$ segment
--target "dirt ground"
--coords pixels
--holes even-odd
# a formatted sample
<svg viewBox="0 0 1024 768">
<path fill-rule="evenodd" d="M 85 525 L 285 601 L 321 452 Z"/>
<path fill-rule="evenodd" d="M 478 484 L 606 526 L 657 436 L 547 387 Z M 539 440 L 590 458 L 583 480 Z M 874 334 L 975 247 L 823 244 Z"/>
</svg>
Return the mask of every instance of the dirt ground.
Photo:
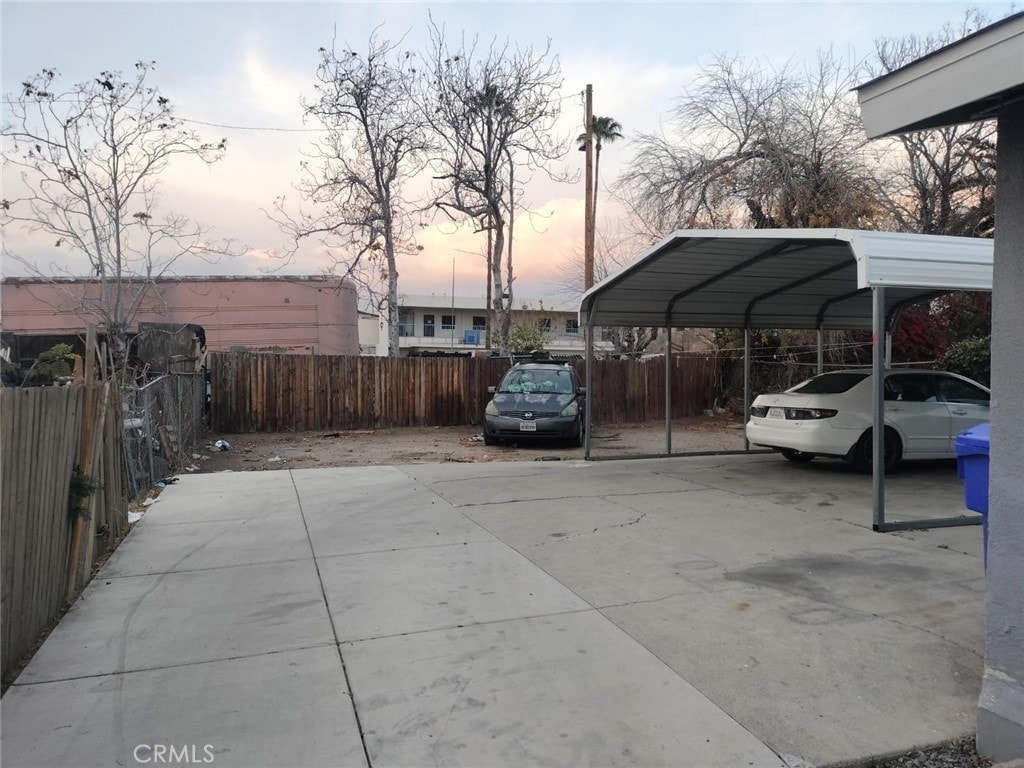
<svg viewBox="0 0 1024 768">
<path fill-rule="evenodd" d="M 570 448 L 563 444 L 524 443 L 520 445 L 485 446 L 479 427 L 465 426 L 265 434 L 212 435 L 192 455 L 198 472 L 247 471 L 336 466 L 448 462 L 477 462 L 581 459 L 583 448 Z M 724 415 L 673 421 L 672 453 L 743 450 L 743 425 Z M 642 425 L 615 425 L 595 426 L 592 442 L 592 456 L 601 457 L 660 454 L 665 448 L 664 423 Z M 226 441 L 231 449 L 222 451 L 213 445 L 218 440 Z"/>
</svg>

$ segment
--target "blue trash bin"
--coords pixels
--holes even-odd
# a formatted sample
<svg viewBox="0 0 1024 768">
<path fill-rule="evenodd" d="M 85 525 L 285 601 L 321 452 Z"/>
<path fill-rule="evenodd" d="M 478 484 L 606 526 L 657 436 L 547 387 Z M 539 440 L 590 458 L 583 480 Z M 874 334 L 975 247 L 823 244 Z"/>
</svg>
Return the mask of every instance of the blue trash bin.
<svg viewBox="0 0 1024 768">
<path fill-rule="evenodd" d="M 965 504 L 968 508 L 981 514 L 983 519 L 984 560 L 987 568 L 989 472 L 990 438 L 990 424 L 982 423 L 960 434 L 956 439 L 955 448 L 958 464 L 958 477 L 964 481 Z"/>
</svg>

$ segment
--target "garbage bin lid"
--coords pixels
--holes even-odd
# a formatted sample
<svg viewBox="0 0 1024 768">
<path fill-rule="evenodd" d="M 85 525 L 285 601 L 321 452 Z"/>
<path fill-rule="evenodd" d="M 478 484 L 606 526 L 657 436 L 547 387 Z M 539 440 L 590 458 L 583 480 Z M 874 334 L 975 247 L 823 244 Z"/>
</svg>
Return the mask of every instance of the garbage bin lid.
<svg viewBox="0 0 1024 768">
<path fill-rule="evenodd" d="M 958 435 L 955 444 L 955 455 L 962 456 L 980 454 L 989 455 L 990 449 L 990 423 L 982 423 Z"/>
</svg>

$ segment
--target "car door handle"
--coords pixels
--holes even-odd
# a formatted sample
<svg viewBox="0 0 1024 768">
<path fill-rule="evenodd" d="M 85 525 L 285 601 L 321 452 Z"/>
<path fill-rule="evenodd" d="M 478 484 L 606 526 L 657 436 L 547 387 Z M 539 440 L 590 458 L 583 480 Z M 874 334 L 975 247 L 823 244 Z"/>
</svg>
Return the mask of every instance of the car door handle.
<svg viewBox="0 0 1024 768">
<path fill-rule="evenodd" d="M 967 415 L 967 411 L 962 409 L 952 409 L 951 412 L 954 415 L 960 416 Z"/>
</svg>

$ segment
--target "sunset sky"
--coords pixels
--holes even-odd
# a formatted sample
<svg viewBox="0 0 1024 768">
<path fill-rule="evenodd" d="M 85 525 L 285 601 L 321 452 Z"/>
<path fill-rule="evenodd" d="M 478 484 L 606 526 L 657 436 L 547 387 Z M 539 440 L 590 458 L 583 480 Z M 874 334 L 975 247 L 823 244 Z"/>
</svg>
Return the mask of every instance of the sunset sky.
<svg viewBox="0 0 1024 768">
<path fill-rule="evenodd" d="M 588 82 L 594 85 L 595 114 L 614 116 L 623 126 L 626 139 L 602 152 L 602 181 L 610 185 L 631 154 L 630 135 L 657 131 L 697 71 L 717 54 L 736 54 L 774 64 L 811 62 L 817 49 L 832 46 L 854 57 L 867 56 L 877 36 L 933 32 L 944 22 L 956 22 L 971 5 L 983 7 L 991 18 L 1003 17 L 1013 6 L 1006 2 L 607 3 L 407 3 L 403 2 L 269 3 L 143 2 L 121 3 L 2 2 L 2 90 L 5 96 L 18 93 L 20 81 L 44 67 L 56 67 L 67 84 L 91 78 L 103 70 L 130 71 L 137 60 L 156 60 L 152 81 L 174 103 L 176 113 L 207 138 L 228 138 L 226 159 L 208 169 L 195 162 L 178 162 L 166 172 L 161 205 L 212 226 L 215 235 L 249 245 L 250 254 L 213 265 L 200 261 L 177 263 L 177 274 L 254 274 L 274 268 L 285 274 L 319 274 L 329 265 L 329 258 L 312 244 L 302 249 L 294 262 L 283 266 L 264 254 L 284 249 L 287 238 L 263 212 L 281 194 L 294 200 L 300 153 L 316 135 L 302 120 L 300 97 L 311 93 L 319 46 L 329 46 L 336 33 L 338 46 L 365 49 L 371 31 L 386 39 L 404 38 L 403 49 L 425 49 L 429 13 L 455 43 L 460 35 L 543 49 L 548 40 L 560 61 L 564 82 L 560 133 L 567 139 L 583 130 L 580 93 Z M 517 220 L 515 245 L 516 293 L 522 297 L 546 297 L 556 293 L 557 265 L 582 243 L 583 183 L 556 183 L 538 175 L 527 185 L 527 200 L 535 215 Z M 483 245 L 479 237 L 437 218 L 416 234 L 423 253 L 399 266 L 403 294 L 450 293 L 454 258 L 456 296 L 484 294 Z M 5 248 L 36 260 L 41 269 L 70 253 L 52 251 L 49 240 L 21 231 L 4 232 Z M 561 169 L 582 173 L 582 153 L 572 150 Z M 615 216 L 616 206 L 602 193 L 600 220 Z M 5 259 L 4 275 L 26 274 L 23 266 Z M 84 262 L 72 262 L 72 271 L 85 272 Z"/>
</svg>

